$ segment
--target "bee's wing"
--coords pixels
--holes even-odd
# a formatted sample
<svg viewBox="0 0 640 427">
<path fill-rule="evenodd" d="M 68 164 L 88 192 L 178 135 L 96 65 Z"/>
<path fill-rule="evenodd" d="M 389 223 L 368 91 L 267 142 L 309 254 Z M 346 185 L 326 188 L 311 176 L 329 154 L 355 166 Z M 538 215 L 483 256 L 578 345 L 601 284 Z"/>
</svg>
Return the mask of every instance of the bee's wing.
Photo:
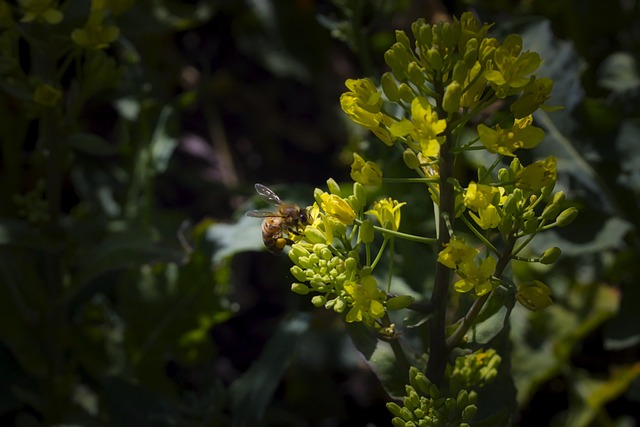
<svg viewBox="0 0 640 427">
<path fill-rule="evenodd" d="M 262 184 L 256 183 L 255 186 L 256 192 L 262 197 L 267 200 L 276 204 L 283 204 L 283 202 L 275 192 L 269 188 Z"/>
<path fill-rule="evenodd" d="M 284 216 L 279 213 L 267 211 L 252 210 L 245 213 L 246 216 L 259 218 L 272 217 L 280 217 Z"/>
</svg>

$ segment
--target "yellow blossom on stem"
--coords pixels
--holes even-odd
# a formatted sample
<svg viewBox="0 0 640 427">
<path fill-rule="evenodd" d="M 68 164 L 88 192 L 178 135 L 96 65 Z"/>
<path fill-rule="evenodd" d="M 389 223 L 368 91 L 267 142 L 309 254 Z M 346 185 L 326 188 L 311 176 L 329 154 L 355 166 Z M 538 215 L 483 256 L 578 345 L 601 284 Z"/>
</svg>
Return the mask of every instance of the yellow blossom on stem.
<svg viewBox="0 0 640 427">
<path fill-rule="evenodd" d="M 399 229 L 401 217 L 401 213 L 400 208 L 407 203 L 403 202 L 401 203 L 396 200 L 389 198 L 376 201 L 373 206 L 373 209 L 367 211 L 364 213 L 374 215 L 382 227 L 396 231 Z"/>
<path fill-rule="evenodd" d="M 379 166 L 373 162 L 364 160 L 360 155 L 354 152 L 354 159 L 351 168 L 351 178 L 356 182 L 358 182 L 364 185 L 375 186 L 380 186 L 382 183 L 382 172 Z"/>
<path fill-rule="evenodd" d="M 426 157 L 438 157 L 440 150 L 440 146 L 444 138 L 438 135 L 445 131 L 446 127 L 446 119 L 439 119 L 437 114 L 433 109 L 427 98 L 421 97 L 415 97 L 411 104 L 411 112 L 412 118 L 410 122 L 407 118 L 391 124 L 389 129 L 392 136 L 396 137 L 409 135 L 412 139 L 420 148 L 421 154 Z"/>
<path fill-rule="evenodd" d="M 382 317 L 385 313 L 383 302 L 385 298 L 385 293 L 378 288 L 375 279 L 371 276 L 367 276 L 358 283 L 354 282 L 349 282 L 345 283 L 344 288 L 347 293 L 352 299 L 351 308 L 346 316 L 346 322 L 364 322 L 368 324 L 374 320 Z"/>
<path fill-rule="evenodd" d="M 479 251 L 471 246 L 467 245 L 463 239 L 455 237 L 452 237 L 449 243 L 445 244 L 444 248 L 438 255 L 437 261 L 449 268 L 454 269 L 458 267 L 459 265 L 472 262 L 479 253 Z"/>
<path fill-rule="evenodd" d="M 505 40 L 502 45 L 495 50 L 492 61 L 488 64 L 490 68 L 484 73 L 484 77 L 493 84 L 496 94 L 500 99 L 518 92 L 529 83 L 529 75 L 535 71 L 539 66 L 542 60 L 538 54 L 534 52 L 526 52 L 520 55 L 522 47 L 522 40 L 521 36 L 514 34 L 510 34 Z"/>
<path fill-rule="evenodd" d="M 462 278 L 454 284 L 454 288 L 457 292 L 464 293 L 475 290 L 476 295 L 481 296 L 489 292 L 493 289 L 493 284 L 491 278 L 496 266 L 496 259 L 492 257 L 485 258 L 479 266 L 474 262 L 466 263 L 462 264 L 457 272 Z"/>
<path fill-rule="evenodd" d="M 538 145 L 543 139 L 545 134 L 542 129 L 532 126 L 532 117 L 528 116 L 521 119 L 516 119 L 514 125 L 508 129 L 503 129 L 497 124 L 494 129 L 480 123 L 477 128 L 479 138 L 482 143 L 489 152 L 507 156 L 514 156 L 513 152 L 520 148 L 531 149 Z"/>
<path fill-rule="evenodd" d="M 104 49 L 119 37 L 119 28 L 115 26 L 105 25 L 103 21 L 107 11 L 102 7 L 96 5 L 97 1 L 93 1 L 92 8 L 88 20 L 84 27 L 75 29 L 71 34 L 72 40 L 79 46 L 86 49 Z"/>
<path fill-rule="evenodd" d="M 485 208 L 479 209 L 477 215 L 472 212 L 471 211 L 470 215 L 474 220 L 481 228 L 485 230 L 495 228 L 501 223 L 502 218 L 497 208 L 493 205 L 490 205 Z"/>
<path fill-rule="evenodd" d="M 57 9 L 57 0 L 20 0 L 20 6 L 24 13 L 21 22 L 38 22 L 52 24 L 57 24 L 62 21 L 64 16 L 62 12 Z"/>
<path fill-rule="evenodd" d="M 340 98 L 341 109 L 356 123 L 370 129 L 376 129 L 382 120 L 383 115 L 380 111 L 382 104 L 382 99 L 380 94 L 371 80 L 366 78 L 362 79 L 348 79 L 345 84 L 350 91 L 342 94 Z"/>
<path fill-rule="evenodd" d="M 322 193 L 320 196 L 321 206 L 322 210 L 329 216 L 334 218 L 344 225 L 349 225 L 353 224 L 356 214 L 353 209 L 346 200 L 334 194 Z"/>
<path fill-rule="evenodd" d="M 543 160 L 534 162 L 530 165 L 525 167 L 518 172 L 515 179 L 516 187 L 519 188 L 536 192 L 556 181 L 557 173 L 557 160 L 554 156 L 550 156 Z"/>
<path fill-rule="evenodd" d="M 465 206 L 476 211 L 486 208 L 493 203 L 494 197 L 500 193 L 496 187 L 484 184 L 478 184 L 472 181 L 468 186 L 463 199 Z"/>
</svg>

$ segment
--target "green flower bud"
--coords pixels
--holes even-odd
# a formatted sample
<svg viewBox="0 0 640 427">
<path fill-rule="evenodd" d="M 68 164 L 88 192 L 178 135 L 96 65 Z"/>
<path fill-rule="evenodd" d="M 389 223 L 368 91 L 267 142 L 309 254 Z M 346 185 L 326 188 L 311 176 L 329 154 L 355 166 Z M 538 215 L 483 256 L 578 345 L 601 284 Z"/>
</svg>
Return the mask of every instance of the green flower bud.
<svg viewBox="0 0 640 427">
<path fill-rule="evenodd" d="M 539 222 L 537 218 L 531 218 L 527 220 L 526 220 L 523 227 L 523 231 L 527 234 L 532 234 L 532 233 L 536 232 L 537 228 L 538 228 Z"/>
<path fill-rule="evenodd" d="M 375 236 L 374 231 L 374 227 L 372 222 L 369 218 L 363 221 L 359 231 L 359 237 L 362 242 L 366 244 L 373 242 Z"/>
<path fill-rule="evenodd" d="M 355 258 L 351 257 L 350 257 L 345 260 L 345 268 L 347 272 L 353 271 L 357 269 L 358 265 L 358 262 Z"/>
<path fill-rule="evenodd" d="M 307 279 L 306 272 L 296 265 L 293 265 L 290 270 L 293 276 L 298 280 L 302 282 L 306 281 Z"/>
<path fill-rule="evenodd" d="M 469 395 L 467 390 L 463 389 L 462 391 L 461 389 L 457 396 L 456 403 L 458 408 L 464 408 L 468 406 L 469 404 Z"/>
<path fill-rule="evenodd" d="M 498 172 L 498 178 L 500 182 L 507 182 L 511 180 L 509 170 L 508 170 L 505 168 L 501 168 Z"/>
<path fill-rule="evenodd" d="M 454 80 L 445 90 L 442 106 L 444 111 L 448 113 L 452 113 L 457 112 L 460 107 L 460 102 L 461 98 L 462 88 L 461 84 Z"/>
<path fill-rule="evenodd" d="M 420 162 L 417 155 L 413 149 L 407 148 L 403 153 L 403 159 L 408 168 L 412 169 L 416 169 L 420 167 Z"/>
<path fill-rule="evenodd" d="M 557 247 L 553 247 L 551 248 L 550 248 L 545 251 L 540 259 L 540 263 L 546 265 L 552 264 L 555 263 L 561 254 L 561 250 Z"/>
<path fill-rule="evenodd" d="M 382 75 L 381 82 L 382 89 L 389 101 L 393 102 L 397 102 L 401 99 L 398 90 L 398 86 L 391 72 L 386 72 Z"/>
<path fill-rule="evenodd" d="M 499 231 L 504 235 L 508 234 L 512 231 L 513 227 L 514 219 L 513 221 L 513 216 L 509 214 L 505 214 L 502 219 L 499 225 L 498 226 Z"/>
<path fill-rule="evenodd" d="M 462 419 L 465 421 L 470 421 L 474 418 L 476 414 L 478 409 L 476 405 L 470 405 L 465 407 L 462 411 Z"/>
<path fill-rule="evenodd" d="M 426 376 L 422 373 L 415 367 L 411 366 L 409 373 L 410 383 L 415 389 L 420 391 L 424 394 L 429 394 L 429 391 L 432 384 Z"/>
<path fill-rule="evenodd" d="M 336 298 L 335 301 L 335 303 L 333 307 L 333 310 L 338 313 L 342 313 L 346 307 L 346 305 L 345 301 L 341 298 Z"/>
<path fill-rule="evenodd" d="M 429 24 L 424 24 L 420 26 L 419 33 L 419 37 L 417 37 L 420 43 L 427 49 L 431 47 L 433 43 L 433 37 L 432 26 Z"/>
<path fill-rule="evenodd" d="M 446 398 L 445 401 L 445 408 L 446 410 L 449 414 L 452 413 L 456 412 L 456 400 L 452 398 Z"/>
<path fill-rule="evenodd" d="M 312 243 L 326 243 L 327 238 L 326 237 L 324 233 L 320 230 L 314 227 L 309 226 L 305 228 L 304 234 L 307 239 L 308 240 Z"/>
<path fill-rule="evenodd" d="M 415 298 L 409 295 L 401 295 L 392 298 L 388 300 L 386 306 L 389 311 L 394 311 L 403 309 L 409 307 L 415 300 Z"/>
<path fill-rule="evenodd" d="M 395 33 L 396 38 L 397 42 L 403 45 L 406 49 L 411 50 L 411 44 L 409 39 L 405 32 L 402 30 L 396 30 Z"/>
<path fill-rule="evenodd" d="M 310 290 L 309 287 L 301 283 L 293 283 L 291 286 L 291 290 L 295 293 L 299 294 L 300 295 L 304 295 L 308 294 Z"/>
<path fill-rule="evenodd" d="M 329 178 L 326 182 L 330 193 L 338 196 L 341 197 L 341 191 L 340 187 L 336 181 L 332 178 Z"/>
<path fill-rule="evenodd" d="M 469 73 L 469 68 L 465 62 L 459 59 L 454 66 L 452 76 L 453 80 L 463 85 Z"/>
<path fill-rule="evenodd" d="M 460 28 L 459 23 L 456 30 L 456 26 L 451 24 L 445 21 L 442 25 L 442 41 L 444 46 L 449 47 L 457 47 L 458 41 L 460 34 Z"/>
<path fill-rule="evenodd" d="M 316 307 L 322 307 L 326 302 L 326 297 L 321 295 L 316 295 L 311 299 L 311 303 Z"/>
<path fill-rule="evenodd" d="M 578 214 L 578 210 L 574 207 L 570 207 L 561 212 L 558 216 L 555 223 L 557 226 L 562 227 L 569 225 L 570 223 L 574 221 Z"/>
<path fill-rule="evenodd" d="M 406 421 L 413 421 L 414 419 L 413 415 L 411 411 L 405 407 L 402 407 L 400 413 L 400 417 Z"/>
<path fill-rule="evenodd" d="M 398 86 L 400 98 L 406 103 L 410 105 L 415 97 L 415 95 L 409 86 L 405 83 L 402 83 Z"/>
<path fill-rule="evenodd" d="M 426 58 L 430 67 L 434 70 L 438 71 L 442 71 L 443 65 L 443 61 L 440 53 L 437 48 L 430 48 L 426 53 Z"/>
<path fill-rule="evenodd" d="M 420 399 L 418 395 L 415 391 L 411 386 L 407 386 L 407 395 L 404 399 L 404 403 L 405 407 L 412 411 L 413 411 L 420 406 Z"/>
<path fill-rule="evenodd" d="M 353 189 L 353 194 L 355 197 L 358 203 L 359 209 L 356 210 L 360 210 L 366 205 L 367 201 L 367 194 L 364 185 L 358 182 L 354 182 Z"/>
<path fill-rule="evenodd" d="M 386 405 L 387 408 L 391 413 L 393 415 L 396 417 L 400 417 L 400 415 L 401 407 L 397 404 L 394 402 L 387 402 Z"/>
<path fill-rule="evenodd" d="M 469 403 L 471 404 L 475 404 L 477 403 L 478 395 L 476 391 L 472 390 L 469 393 Z"/>
<path fill-rule="evenodd" d="M 416 86 L 420 86 L 424 83 L 425 79 L 424 70 L 419 66 L 417 62 L 413 61 L 413 62 L 409 63 L 407 73 L 409 78 Z"/>
<path fill-rule="evenodd" d="M 393 427 L 406 427 L 406 422 L 399 417 L 396 417 L 392 419 L 392 423 Z"/>
<path fill-rule="evenodd" d="M 520 285 L 516 293 L 516 299 L 521 305 L 530 310 L 534 311 L 545 308 L 554 303 L 550 296 L 551 292 L 550 288 L 546 285 L 538 280 L 533 280 L 535 281 L 525 283 Z"/>
<path fill-rule="evenodd" d="M 464 52 L 463 60 L 470 69 L 476 62 L 478 58 L 478 40 L 474 38 L 467 40 L 466 46 Z"/>
</svg>

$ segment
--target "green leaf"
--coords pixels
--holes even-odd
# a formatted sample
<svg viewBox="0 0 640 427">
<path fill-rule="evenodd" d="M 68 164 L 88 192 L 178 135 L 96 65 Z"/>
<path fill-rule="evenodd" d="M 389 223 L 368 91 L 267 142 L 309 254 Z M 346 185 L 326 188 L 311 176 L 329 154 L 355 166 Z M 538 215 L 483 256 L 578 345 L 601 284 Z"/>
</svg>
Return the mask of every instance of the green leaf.
<svg viewBox="0 0 640 427">
<path fill-rule="evenodd" d="M 217 263 L 238 253 L 248 251 L 255 251 L 264 250 L 264 245 L 262 241 L 261 221 L 249 217 L 243 216 L 235 224 L 215 224 L 209 227 L 206 234 L 205 239 L 215 244 L 216 250 L 214 257 L 214 263 Z"/>
<path fill-rule="evenodd" d="M 180 262 L 184 255 L 176 250 L 161 246 L 151 232 L 140 230 L 127 230 L 122 232 L 115 233 L 96 243 L 84 253 L 78 254 L 78 263 L 80 269 L 74 278 L 74 285 L 80 286 L 107 272 L 129 267 L 133 267 L 160 262 Z"/>
<path fill-rule="evenodd" d="M 396 338 L 393 342 L 384 341 L 380 339 L 365 325 L 359 322 L 355 322 L 346 324 L 347 331 L 357 349 L 362 355 L 378 378 L 389 395 L 394 398 L 401 398 L 405 392 L 405 386 L 408 382 L 409 363 L 406 354 L 401 346 L 402 342 L 400 338 Z"/>
<path fill-rule="evenodd" d="M 498 288 L 492 292 L 484 306 L 478 315 L 476 322 L 470 329 L 468 334 L 471 341 L 482 345 L 486 344 L 499 334 L 505 326 L 508 320 L 509 315 L 515 303 L 515 299 L 513 293 L 509 293 L 501 288 Z"/>
<path fill-rule="evenodd" d="M 233 420 L 233 426 L 237 427 L 252 426 L 258 425 L 272 397 L 292 359 L 294 353 L 303 336 L 309 328 L 309 316 L 305 314 L 295 314 L 283 320 L 259 357 L 242 377 L 232 384 L 230 391 Z"/>
<path fill-rule="evenodd" d="M 9 219 L 0 219 L 0 246 L 4 245 L 11 246 L 17 246 L 33 248 L 41 248 L 48 246 L 47 241 L 38 229 L 25 220 Z"/>
<path fill-rule="evenodd" d="M 95 134 L 78 132 L 72 134 L 67 137 L 66 142 L 70 147 L 78 151 L 97 156 L 109 156 L 118 152 L 118 147 L 110 143 L 103 138 Z"/>
</svg>

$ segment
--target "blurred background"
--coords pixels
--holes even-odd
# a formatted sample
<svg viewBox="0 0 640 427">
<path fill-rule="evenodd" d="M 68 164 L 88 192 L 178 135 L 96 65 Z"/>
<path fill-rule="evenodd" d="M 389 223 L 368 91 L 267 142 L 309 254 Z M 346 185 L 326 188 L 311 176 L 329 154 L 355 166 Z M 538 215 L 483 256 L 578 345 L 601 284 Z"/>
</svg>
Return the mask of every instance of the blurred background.
<svg viewBox="0 0 640 427">
<path fill-rule="evenodd" d="M 511 366 L 520 410 L 514 425 L 634 426 L 639 412 L 640 275 L 638 228 L 640 221 L 640 2 L 632 0 L 597 1 L 487 0 L 468 1 L 402 0 L 107 1 L 106 25 L 118 28 L 118 38 L 82 52 L 69 35 L 86 24 L 89 1 L 0 1 L 0 180 L 0 424 L 10 426 L 76 425 L 87 426 L 389 426 L 384 388 L 350 341 L 339 315 L 311 306 L 309 299 L 291 292 L 290 260 L 263 251 L 259 220 L 243 216 L 247 210 L 268 207 L 255 196 L 254 182 L 270 186 L 284 199 L 308 206 L 328 177 L 347 183 L 354 150 L 379 163 L 387 176 L 406 176 L 401 157 L 348 121 L 338 105 L 346 78 L 377 77 L 387 70 L 383 57 L 399 28 L 407 32 L 418 17 L 435 22 L 472 10 L 484 22 L 495 22 L 491 35 L 500 38 L 514 31 L 523 35 L 526 49 L 538 51 L 545 60 L 539 73 L 556 81 L 549 105 L 565 105 L 564 110 L 534 117 L 548 139 L 524 159 L 536 160 L 552 154 L 558 157 L 559 187 L 582 213 L 572 226 L 537 238 L 532 249 L 560 246 L 564 255 L 552 269 L 514 264 L 513 273 L 517 280 L 541 279 L 551 287 L 556 304 L 543 314 L 513 310 Z M 395 274 L 410 291 L 429 296 L 434 254 L 416 245 L 398 241 Z M 433 233 L 432 208 L 424 190 L 408 185 L 385 185 L 379 192 L 403 201 L 403 229 L 425 235 Z M 472 178 L 476 159 L 468 157 L 458 173 Z M 25 19 L 28 10 L 41 10 L 34 20 Z M 55 10 L 65 15 L 57 23 Z"/>
</svg>

